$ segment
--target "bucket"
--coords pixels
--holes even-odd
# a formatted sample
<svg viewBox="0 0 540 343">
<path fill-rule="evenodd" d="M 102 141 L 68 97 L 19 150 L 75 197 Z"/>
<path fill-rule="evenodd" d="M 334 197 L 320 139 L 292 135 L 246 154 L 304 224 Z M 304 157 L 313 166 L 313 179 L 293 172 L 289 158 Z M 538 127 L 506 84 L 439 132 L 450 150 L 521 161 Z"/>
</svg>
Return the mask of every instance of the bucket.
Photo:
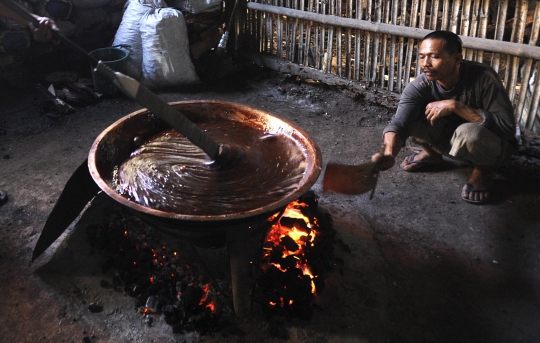
<svg viewBox="0 0 540 343">
<path fill-rule="evenodd" d="M 130 53 L 130 46 L 126 45 L 119 45 L 110 47 L 97 49 L 90 52 L 89 55 L 105 64 L 112 69 L 124 74 L 126 73 L 127 59 Z M 92 76 L 95 90 L 100 93 L 109 95 L 117 93 L 118 91 L 117 87 L 105 77 L 99 73 L 96 69 L 92 68 Z"/>
</svg>

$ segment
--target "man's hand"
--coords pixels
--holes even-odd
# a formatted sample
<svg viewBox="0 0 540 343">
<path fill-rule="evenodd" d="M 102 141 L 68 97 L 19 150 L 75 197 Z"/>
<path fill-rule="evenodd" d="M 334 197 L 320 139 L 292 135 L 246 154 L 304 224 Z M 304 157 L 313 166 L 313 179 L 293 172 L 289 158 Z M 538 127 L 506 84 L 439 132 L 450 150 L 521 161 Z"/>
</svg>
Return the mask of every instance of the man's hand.
<svg viewBox="0 0 540 343">
<path fill-rule="evenodd" d="M 435 121 L 440 118 L 454 113 L 469 122 L 481 124 L 484 120 L 479 109 L 475 109 L 455 100 L 443 100 L 430 103 L 426 106 L 425 114 L 427 119 L 433 127 Z"/>
<path fill-rule="evenodd" d="M 380 152 L 375 154 L 371 157 L 371 161 L 376 164 L 376 170 L 379 171 L 383 171 L 387 170 L 391 168 L 395 165 L 395 157 L 391 155 L 381 155 Z"/>
<path fill-rule="evenodd" d="M 455 106 L 456 100 L 441 100 L 443 101 L 438 101 L 430 103 L 426 106 L 425 114 L 427 119 L 430 123 L 432 127 L 437 119 L 448 115 L 455 112 Z"/>
<path fill-rule="evenodd" d="M 379 152 L 371 156 L 371 161 L 377 164 L 376 169 L 379 171 L 383 171 L 387 170 L 391 168 L 395 165 L 395 156 L 399 153 L 400 149 L 404 146 L 404 142 L 399 135 L 394 132 L 387 132 L 384 136 L 385 149 L 383 155 Z"/>
</svg>

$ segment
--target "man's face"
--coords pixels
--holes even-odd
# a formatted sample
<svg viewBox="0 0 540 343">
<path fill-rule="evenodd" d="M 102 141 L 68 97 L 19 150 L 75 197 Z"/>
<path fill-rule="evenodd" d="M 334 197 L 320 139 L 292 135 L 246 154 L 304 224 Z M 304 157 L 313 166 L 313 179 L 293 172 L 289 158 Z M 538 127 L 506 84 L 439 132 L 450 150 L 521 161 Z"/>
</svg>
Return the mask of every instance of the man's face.
<svg viewBox="0 0 540 343">
<path fill-rule="evenodd" d="M 429 80 L 432 81 L 437 80 L 440 84 L 453 83 L 454 79 L 459 77 L 459 67 L 462 58 L 460 53 L 451 55 L 444 50 L 444 40 L 440 39 L 426 39 L 421 43 L 419 53 L 419 61 L 421 69 Z"/>
</svg>

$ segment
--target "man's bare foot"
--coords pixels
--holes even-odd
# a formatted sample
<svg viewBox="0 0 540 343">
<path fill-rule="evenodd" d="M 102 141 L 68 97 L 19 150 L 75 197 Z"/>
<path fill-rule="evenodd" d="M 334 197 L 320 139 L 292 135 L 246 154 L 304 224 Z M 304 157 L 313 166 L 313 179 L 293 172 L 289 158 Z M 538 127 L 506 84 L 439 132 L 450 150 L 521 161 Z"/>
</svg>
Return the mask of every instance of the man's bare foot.
<svg viewBox="0 0 540 343">
<path fill-rule="evenodd" d="M 410 172 L 418 170 L 430 165 L 442 163 L 443 161 L 442 155 L 427 146 L 422 146 L 423 150 L 419 153 L 415 153 L 407 157 L 403 161 L 400 166 L 404 170 Z"/>
<path fill-rule="evenodd" d="M 489 167 L 484 167 L 476 166 L 473 171 L 467 182 L 464 186 L 461 193 L 462 199 L 467 202 L 480 204 L 481 203 L 485 203 L 491 196 L 491 189 L 493 172 L 493 168 Z"/>
</svg>

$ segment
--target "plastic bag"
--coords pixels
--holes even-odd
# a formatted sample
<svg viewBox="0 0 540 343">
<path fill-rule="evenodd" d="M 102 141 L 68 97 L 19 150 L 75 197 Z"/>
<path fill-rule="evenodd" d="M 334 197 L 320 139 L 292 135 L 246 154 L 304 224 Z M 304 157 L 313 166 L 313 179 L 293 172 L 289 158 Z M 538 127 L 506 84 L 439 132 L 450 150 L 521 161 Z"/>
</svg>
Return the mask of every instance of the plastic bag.
<svg viewBox="0 0 540 343">
<path fill-rule="evenodd" d="M 140 29 L 143 47 L 142 83 L 150 88 L 155 88 L 191 84 L 201 82 L 191 61 L 190 54 L 186 23 L 182 13 L 178 10 L 171 8 L 157 8 L 145 14 L 141 21 L 141 25 Z"/>
</svg>

